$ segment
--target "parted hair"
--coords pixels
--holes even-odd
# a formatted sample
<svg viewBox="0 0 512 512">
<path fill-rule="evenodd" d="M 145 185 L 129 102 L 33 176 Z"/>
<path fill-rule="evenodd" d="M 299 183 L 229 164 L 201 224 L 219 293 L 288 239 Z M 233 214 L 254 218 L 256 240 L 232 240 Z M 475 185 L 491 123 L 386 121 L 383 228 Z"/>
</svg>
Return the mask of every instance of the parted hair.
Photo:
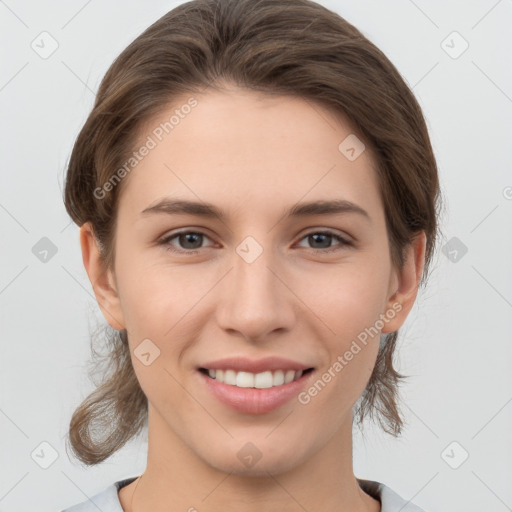
<svg viewBox="0 0 512 512">
<path fill-rule="evenodd" d="M 131 42 L 114 61 L 101 81 L 93 107 L 74 144 L 67 167 L 64 196 L 66 210 L 78 227 L 89 221 L 100 247 L 105 270 L 114 268 L 116 216 L 123 182 L 100 197 L 96 191 L 111 178 L 134 150 L 143 124 L 167 108 L 176 97 L 229 83 L 263 93 L 293 96 L 315 103 L 347 118 L 374 156 L 380 192 L 384 207 L 391 262 L 398 269 L 404 265 L 404 250 L 422 230 L 426 235 L 425 265 L 420 285 L 425 285 L 438 238 L 441 198 L 437 167 L 424 116 L 416 98 L 396 68 L 372 42 L 341 16 L 310 0 L 194 0 L 182 4 L 165 14 Z M 103 354 L 93 348 L 96 336 L 92 336 L 93 367 L 100 376 L 94 390 L 74 411 L 69 426 L 69 441 L 76 458 L 88 465 L 98 464 L 109 457 L 142 431 L 147 422 L 147 399 L 140 386 L 133 369 L 126 330 L 117 331 L 107 325 L 97 334 L 106 349 Z M 397 331 L 382 337 L 373 372 L 354 410 L 354 417 L 360 426 L 366 417 L 374 418 L 387 433 L 397 437 L 404 427 L 399 407 L 399 385 L 406 376 L 395 370 L 393 358 L 398 338 Z"/>
</svg>

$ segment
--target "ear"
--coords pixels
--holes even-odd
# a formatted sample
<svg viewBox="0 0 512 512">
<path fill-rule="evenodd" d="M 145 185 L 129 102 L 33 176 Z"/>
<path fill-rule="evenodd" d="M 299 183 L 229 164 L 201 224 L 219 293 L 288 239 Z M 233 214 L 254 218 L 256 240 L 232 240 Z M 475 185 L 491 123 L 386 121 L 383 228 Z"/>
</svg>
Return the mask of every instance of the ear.
<svg viewBox="0 0 512 512">
<path fill-rule="evenodd" d="M 398 330 L 404 323 L 408 315 L 414 304 L 423 272 L 425 261 L 426 237 L 425 232 L 421 231 L 406 248 L 404 265 L 402 269 L 395 269 L 392 275 L 390 288 L 389 291 L 391 295 L 388 300 L 386 308 L 387 312 L 396 311 L 395 316 L 386 323 L 381 332 L 388 333 Z"/>
<path fill-rule="evenodd" d="M 98 244 L 93 232 L 91 223 L 87 222 L 82 225 L 80 229 L 80 242 L 81 246 L 83 263 L 94 291 L 99 306 L 103 315 L 111 327 L 117 330 L 121 330 L 125 329 L 125 325 L 120 302 L 115 284 L 115 280 L 113 274 L 110 269 L 106 269 L 100 254 Z"/>
</svg>

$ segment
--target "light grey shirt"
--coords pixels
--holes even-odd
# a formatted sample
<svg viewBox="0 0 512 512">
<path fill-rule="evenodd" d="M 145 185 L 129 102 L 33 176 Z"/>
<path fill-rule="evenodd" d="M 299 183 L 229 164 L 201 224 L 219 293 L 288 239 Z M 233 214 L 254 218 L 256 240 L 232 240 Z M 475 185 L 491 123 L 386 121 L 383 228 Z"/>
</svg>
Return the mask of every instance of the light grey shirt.
<svg viewBox="0 0 512 512">
<path fill-rule="evenodd" d="M 126 479 L 120 480 L 112 484 L 108 487 L 91 498 L 85 501 L 63 510 L 60 512 L 124 512 L 118 496 L 118 492 L 121 488 L 135 480 L 138 477 L 131 477 Z M 382 483 L 376 481 L 357 479 L 360 486 L 365 492 L 381 502 L 381 512 L 425 512 L 424 510 L 405 500 L 391 489 Z"/>
</svg>

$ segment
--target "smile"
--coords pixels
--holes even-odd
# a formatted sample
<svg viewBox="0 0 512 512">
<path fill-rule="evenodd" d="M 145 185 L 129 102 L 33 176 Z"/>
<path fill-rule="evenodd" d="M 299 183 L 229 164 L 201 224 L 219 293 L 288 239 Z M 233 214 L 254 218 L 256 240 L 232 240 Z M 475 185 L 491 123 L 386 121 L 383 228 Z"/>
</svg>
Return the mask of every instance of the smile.
<svg viewBox="0 0 512 512">
<path fill-rule="evenodd" d="M 253 373 L 242 371 L 199 368 L 197 373 L 200 377 L 203 384 L 211 395 L 222 404 L 239 413 L 256 415 L 268 413 L 283 406 L 296 398 L 314 377 L 315 373 L 314 368 L 309 368 L 302 370 L 278 370 Z"/>
<path fill-rule="evenodd" d="M 201 368 L 200 370 L 211 378 L 216 380 L 221 383 L 242 388 L 253 388 L 262 389 L 280 386 L 297 380 L 301 378 L 303 374 L 310 372 L 312 368 L 304 370 L 285 370 L 265 371 L 258 373 L 254 373 L 243 371 L 237 371 L 233 369 L 220 370 Z"/>
</svg>

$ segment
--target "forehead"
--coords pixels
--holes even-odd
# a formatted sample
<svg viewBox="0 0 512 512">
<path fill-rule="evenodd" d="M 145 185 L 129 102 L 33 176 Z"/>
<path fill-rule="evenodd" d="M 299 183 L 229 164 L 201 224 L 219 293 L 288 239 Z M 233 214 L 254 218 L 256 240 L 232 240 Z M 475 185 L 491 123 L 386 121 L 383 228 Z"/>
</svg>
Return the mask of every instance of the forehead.
<svg viewBox="0 0 512 512">
<path fill-rule="evenodd" d="M 225 91 L 210 91 L 206 93 L 185 95 L 175 98 L 171 105 L 145 123 L 140 130 L 138 148 L 145 144 L 151 147 L 125 179 L 119 207 L 138 213 L 160 197 L 171 196 L 218 204 L 227 211 L 231 209 L 271 211 L 273 206 L 291 205 L 302 200 L 329 199 L 344 199 L 362 205 L 377 216 L 381 207 L 380 197 L 373 159 L 368 146 L 354 159 L 347 158 L 347 144 L 359 152 L 363 146 L 353 127 L 344 116 L 308 100 L 287 96 L 276 96 L 240 89 Z"/>
</svg>

